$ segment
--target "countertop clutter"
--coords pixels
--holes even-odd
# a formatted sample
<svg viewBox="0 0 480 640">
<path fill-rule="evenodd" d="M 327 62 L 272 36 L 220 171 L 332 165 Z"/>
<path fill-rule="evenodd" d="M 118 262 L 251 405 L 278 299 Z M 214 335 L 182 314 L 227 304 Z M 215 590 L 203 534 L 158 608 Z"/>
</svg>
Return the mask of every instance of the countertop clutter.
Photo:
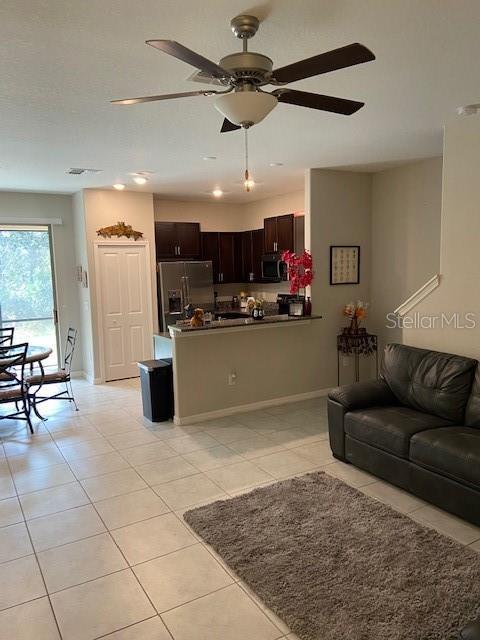
<svg viewBox="0 0 480 640">
<path fill-rule="evenodd" d="M 284 314 L 282 315 L 270 315 L 266 316 L 261 320 L 256 320 L 250 316 L 242 318 L 215 320 L 198 327 L 192 327 L 189 321 L 179 322 L 175 325 L 169 326 L 170 335 L 174 336 L 177 334 L 235 327 L 239 327 L 262 326 L 268 324 L 279 324 L 320 319 L 323 317 L 319 315 L 305 316 L 291 316 Z"/>
</svg>

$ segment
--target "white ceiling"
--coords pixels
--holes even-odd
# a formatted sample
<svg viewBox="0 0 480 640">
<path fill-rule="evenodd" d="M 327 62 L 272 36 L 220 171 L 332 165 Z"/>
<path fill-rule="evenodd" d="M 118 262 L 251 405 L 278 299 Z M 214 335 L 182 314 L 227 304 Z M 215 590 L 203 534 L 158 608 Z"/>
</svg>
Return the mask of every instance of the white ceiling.
<svg viewBox="0 0 480 640">
<path fill-rule="evenodd" d="M 443 122 L 455 117 L 456 106 L 480 101 L 478 61 L 480 57 L 480 2 L 476 0 L 274 0 L 256 8 L 243 0 L 1 0 L 0 13 L 0 189 L 72 193 L 84 187 L 107 187 L 116 181 L 129 182 L 128 174 L 142 169 L 156 172 L 144 189 L 169 197 L 202 197 L 215 186 L 222 187 L 230 201 L 261 198 L 302 188 L 305 167 L 369 166 L 441 154 Z M 121 107 L 109 105 L 110 99 L 199 89 L 200 85 L 186 80 L 193 68 L 143 44 L 149 38 L 172 38 L 216 61 L 241 47 L 230 31 L 229 22 L 234 15 L 250 11 L 265 18 L 250 48 L 271 56 L 276 67 L 356 41 L 366 44 L 378 57 L 374 62 L 298 82 L 295 88 L 366 101 L 366 106 L 351 118 L 280 104 L 267 119 L 250 131 L 251 169 L 261 183 L 252 195 L 242 193 L 243 149 L 242 132 L 219 134 L 222 119 L 210 98 L 202 97 Z M 104 169 L 98 176 L 66 176 L 68 167 L 87 167 Z M 268 167 L 274 161 L 285 163 L 281 168 Z M 214 155 L 219 159 L 207 162 L 201 158 Z"/>
</svg>

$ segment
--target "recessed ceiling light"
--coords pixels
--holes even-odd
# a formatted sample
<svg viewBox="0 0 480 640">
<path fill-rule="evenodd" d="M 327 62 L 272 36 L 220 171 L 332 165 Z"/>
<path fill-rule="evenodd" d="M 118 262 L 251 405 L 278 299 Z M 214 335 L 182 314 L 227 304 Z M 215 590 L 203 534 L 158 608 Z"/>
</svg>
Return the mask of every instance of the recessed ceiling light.
<svg viewBox="0 0 480 640">
<path fill-rule="evenodd" d="M 223 196 L 223 192 L 220 188 L 216 188 L 212 191 L 212 194 L 215 198 L 219 198 Z"/>
<path fill-rule="evenodd" d="M 146 177 L 142 176 L 138 175 L 140 176 L 135 176 L 133 179 L 136 184 L 138 185 L 142 185 L 146 184 L 148 180 Z"/>
<path fill-rule="evenodd" d="M 125 189 L 125 184 L 119 183 L 115 183 L 114 185 L 113 183 L 113 188 L 120 191 Z"/>
<path fill-rule="evenodd" d="M 208 161 L 213 161 L 217 159 L 217 157 L 215 156 L 205 156 L 204 155 L 203 160 Z"/>
<path fill-rule="evenodd" d="M 283 166 L 283 163 L 281 162 L 271 162 L 269 166 L 272 167 L 278 167 Z"/>
</svg>

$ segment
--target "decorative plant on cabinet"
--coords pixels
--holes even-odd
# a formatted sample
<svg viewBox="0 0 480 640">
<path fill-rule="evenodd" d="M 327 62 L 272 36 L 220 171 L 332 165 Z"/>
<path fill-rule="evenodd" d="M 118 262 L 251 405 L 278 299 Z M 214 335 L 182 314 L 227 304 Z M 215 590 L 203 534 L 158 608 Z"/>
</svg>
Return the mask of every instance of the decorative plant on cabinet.
<svg viewBox="0 0 480 640">
<path fill-rule="evenodd" d="M 282 259 L 287 265 L 289 281 L 290 281 L 290 293 L 298 295 L 302 288 L 306 295 L 306 287 L 311 285 L 314 279 L 313 260 L 310 252 L 306 249 L 301 255 L 288 251 L 283 252 Z M 311 315 L 311 303 L 310 298 L 305 296 L 304 311 L 304 315 Z"/>
</svg>

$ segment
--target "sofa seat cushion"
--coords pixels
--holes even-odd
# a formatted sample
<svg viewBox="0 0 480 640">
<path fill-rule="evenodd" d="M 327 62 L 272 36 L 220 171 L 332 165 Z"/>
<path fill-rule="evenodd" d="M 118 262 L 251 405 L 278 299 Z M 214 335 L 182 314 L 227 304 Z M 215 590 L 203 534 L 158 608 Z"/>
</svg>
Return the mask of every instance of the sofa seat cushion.
<svg viewBox="0 0 480 640">
<path fill-rule="evenodd" d="M 348 412 L 345 416 L 344 423 L 345 433 L 359 441 L 381 449 L 398 456 L 408 459 L 410 439 L 413 435 L 423 431 L 453 424 L 446 420 L 430 414 L 424 413 L 402 406 L 384 406 Z"/>
<path fill-rule="evenodd" d="M 461 426 L 448 427 L 424 431 L 413 436 L 410 443 L 410 457 L 411 461 L 430 470 L 480 489 L 480 430 L 476 428 Z"/>
</svg>

